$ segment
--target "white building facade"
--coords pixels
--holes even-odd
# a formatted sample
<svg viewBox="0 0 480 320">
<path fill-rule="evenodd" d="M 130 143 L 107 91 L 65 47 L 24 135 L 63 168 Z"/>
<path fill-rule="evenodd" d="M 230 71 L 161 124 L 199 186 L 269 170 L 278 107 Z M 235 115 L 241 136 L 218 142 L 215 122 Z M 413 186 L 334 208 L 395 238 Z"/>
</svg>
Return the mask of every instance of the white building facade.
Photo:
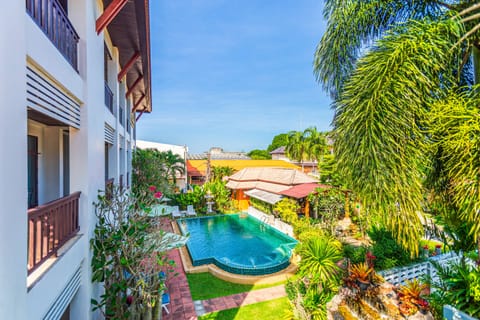
<svg viewBox="0 0 480 320">
<path fill-rule="evenodd" d="M 97 198 L 98 190 L 104 190 L 107 183 L 114 183 L 129 187 L 131 176 L 131 150 L 135 143 L 135 123 L 143 113 L 151 111 L 149 25 L 148 0 L 28 0 L 24 1 L 3 1 L 0 6 L 1 80 L 0 102 L 5 115 L 1 117 L 0 196 L 0 289 L 0 319 L 102 319 L 101 313 L 91 311 L 90 301 L 92 297 L 98 297 L 100 288 L 91 283 L 90 252 L 89 242 L 96 224 L 93 203 Z"/>
</svg>

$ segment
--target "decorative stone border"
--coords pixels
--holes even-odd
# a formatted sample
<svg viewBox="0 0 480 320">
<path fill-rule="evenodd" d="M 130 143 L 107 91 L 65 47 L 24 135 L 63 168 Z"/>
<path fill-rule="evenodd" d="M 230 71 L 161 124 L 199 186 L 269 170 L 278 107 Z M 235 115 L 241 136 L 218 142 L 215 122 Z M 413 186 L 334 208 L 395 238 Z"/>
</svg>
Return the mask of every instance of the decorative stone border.
<svg viewBox="0 0 480 320">
<path fill-rule="evenodd" d="M 193 266 L 186 246 L 184 246 L 179 249 L 180 256 L 186 273 L 199 273 L 208 272 L 220 279 L 230 282 L 240 284 L 272 284 L 281 282 L 286 280 L 290 277 L 294 275 L 298 268 L 299 257 L 293 254 L 290 260 L 290 265 L 285 269 L 276 273 L 265 275 L 254 276 L 250 275 L 242 275 L 230 273 L 223 270 L 212 264 L 197 266 Z M 181 234 L 176 221 L 172 221 L 171 223 L 174 233 Z"/>
</svg>

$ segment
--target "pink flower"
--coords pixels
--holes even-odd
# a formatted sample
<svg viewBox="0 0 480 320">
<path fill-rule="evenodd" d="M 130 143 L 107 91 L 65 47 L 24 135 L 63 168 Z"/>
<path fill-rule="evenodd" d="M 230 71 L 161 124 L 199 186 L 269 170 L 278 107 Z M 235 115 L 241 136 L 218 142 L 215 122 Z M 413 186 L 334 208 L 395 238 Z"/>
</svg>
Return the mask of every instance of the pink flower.
<svg viewBox="0 0 480 320">
<path fill-rule="evenodd" d="M 149 187 L 149 189 L 152 193 L 153 192 L 156 190 L 156 186 L 153 186 L 153 185 Z"/>
<path fill-rule="evenodd" d="M 156 192 L 154 195 L 155 198 L 160 199 L 162 196 L 163 195 L 162 192 Z"/>
</svg>

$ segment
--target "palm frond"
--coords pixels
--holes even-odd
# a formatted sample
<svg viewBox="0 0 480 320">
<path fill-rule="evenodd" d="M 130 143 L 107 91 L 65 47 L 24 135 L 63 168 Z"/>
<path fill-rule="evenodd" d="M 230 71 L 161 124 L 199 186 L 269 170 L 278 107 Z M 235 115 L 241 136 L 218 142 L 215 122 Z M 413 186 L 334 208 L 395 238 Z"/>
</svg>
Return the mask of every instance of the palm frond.
<svg viewBox="0 0 480 320">
<path fill-rule="evenodd" d="M 421 225 L 417 215 L 423 198 L 423 178 L 422 169 L 427 166 L 428 160 L 425 154 L 429 147 L 424 130 L 428 116 L 428 107 L 437 96 L 439 88 L 451 85 L 454 81 L 449 72 L 455 64 L 454 56 L 449 50 L 462 31 L 461 24 L 451 20 L 443 20 L 439 22 L 424 20 L 406 23 L 393 28 L 358 62 L 355 70 L 344 85 L 341 97 L 335 101 L 336 114 L 334 120 L 335 148 L 339 166 L 343 174 L 348 180 L 347 184 L 358 194 L 367 207 L 384 217 L 390 229 L 394 230 L 398 240 L 412 252 L 417 253 Z"/>
<path fill-rule="evenodd" d="M 388 30 L 398 24 L 414 18 L 440 16 L 444 10 L 438 1 L 403 1 L 373 0 L 365 1 L 343 0 L 326 0 L 324 10 L 324 15 L 327 22 L 327 29 L 316 50 L 314 57 L 314 72 L 318 81 L 322 83 L 325 90 L 336 96 L 341 89 L 343 83 L 351 74 L 355 67 L 357 59 L 364 50 Z"/>
</svg>

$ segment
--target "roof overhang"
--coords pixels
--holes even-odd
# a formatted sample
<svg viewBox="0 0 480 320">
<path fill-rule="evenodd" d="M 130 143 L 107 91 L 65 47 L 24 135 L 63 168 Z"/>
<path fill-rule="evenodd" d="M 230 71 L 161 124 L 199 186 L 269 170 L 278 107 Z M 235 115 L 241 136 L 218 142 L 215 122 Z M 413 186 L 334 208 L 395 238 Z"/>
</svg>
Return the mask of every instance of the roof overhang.
<svg viewBox="0 0 480 320">
<path fill-rule="evenodd" d="M 136 105 L 134 112 L 152 112 L 151 79 L 150 33 L 149 12 L 149 0 L 128 0 L 127 2 L 116 15 L 112 21 L 108 24 L 107 29 L 114 46 L 118 48 L 119 54 L 119 61 L 121 69 L 128 66 L 128 70 L 125 75 L 126 79 L 127 90 L 133 99 L 133 105 Z M 106 8 L 115 0 L 103 0 L 104 8 Z M 135 57 L 138 52 L 139 56 L 132 63 L 132 57 Z"/>
<path fill-rule="evenodd" d="M 246 191 L 245 194 L 251 197 L 273 205 L 280 201 L 282 198 L 282 196 L 277 194 L 272 193 L 261 190 L 255 189 L 251 189 L 253 190 Z"/>
</svg>

